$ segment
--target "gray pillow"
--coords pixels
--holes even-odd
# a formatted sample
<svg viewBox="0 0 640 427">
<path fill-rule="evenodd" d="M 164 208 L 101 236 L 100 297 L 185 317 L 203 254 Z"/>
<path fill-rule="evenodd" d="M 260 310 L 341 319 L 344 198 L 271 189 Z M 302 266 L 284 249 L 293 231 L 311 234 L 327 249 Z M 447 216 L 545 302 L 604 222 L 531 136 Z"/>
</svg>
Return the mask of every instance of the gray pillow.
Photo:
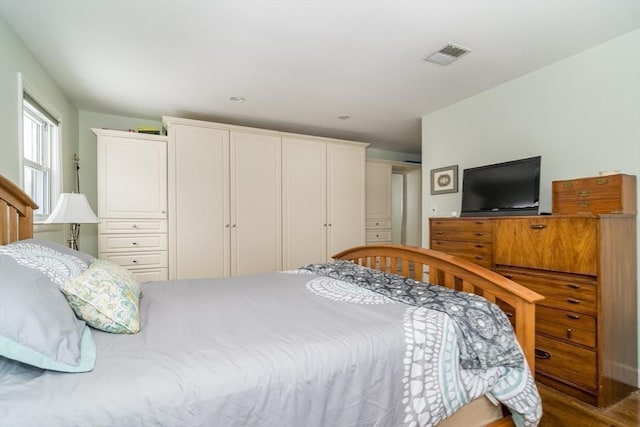
<svg viewBox="0 0 640 427">
<path fill-rule="evenodd" d="M 81 261 L 68 255 L 37 245 L 0 245 L 0 356 L 44 369 L 68 372 L 84 372 L 93 369 L 96 356 L 96 349 L 89 329 L 84 322 L 78 319 L 62 294 L 54 280 L 62 280 L 66 277 L 74 275 L 77 269 L 81 269 Z M 52 252 L 45 257 L 38 256 L 47 251 Z M 34 250 L 39 253 L 33 255 Z"/>
<path fill-rule="evenodd" d="M 30 243 L 41 245 L 57 251 L 62 253 L 74 256 L 82 260 L 88 266 L 96 258 L 88 254 L 72 249 L 67 246 L 53 242 L 41 239 L 33 238 L 31 239 L 27 239 L 11 243 L 11 244 Z"/>
</svg>

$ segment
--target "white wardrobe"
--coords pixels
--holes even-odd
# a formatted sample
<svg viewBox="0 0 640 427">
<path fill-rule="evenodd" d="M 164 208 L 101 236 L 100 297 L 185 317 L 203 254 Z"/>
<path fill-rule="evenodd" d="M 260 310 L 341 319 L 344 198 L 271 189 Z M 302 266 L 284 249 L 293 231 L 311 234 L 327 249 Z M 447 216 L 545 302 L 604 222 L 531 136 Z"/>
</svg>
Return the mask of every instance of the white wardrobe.
<svg viewBox="0 0 640 427">
<path fill-rule="evenodd" d="M 99 225 L 98 229 L 99 257 L 126 267 L 141 281 L 158 280 L 168 280 L 167 199 L 167 137 L 101 129 L 91 129 L 97 136 L 97 160 L 98 208 Z"/>
<path fill-rule="evenodd" d="M 332 254 L 348 247 L 364 243 L 364 192 L 365 144 L 283 133 L 274 131 L 164 116 L 163 123 L 168 132 L 169 272 L 172 279 L 234 276 L 294 268 L 306 263 L 327 261 Z"/>
</svg>

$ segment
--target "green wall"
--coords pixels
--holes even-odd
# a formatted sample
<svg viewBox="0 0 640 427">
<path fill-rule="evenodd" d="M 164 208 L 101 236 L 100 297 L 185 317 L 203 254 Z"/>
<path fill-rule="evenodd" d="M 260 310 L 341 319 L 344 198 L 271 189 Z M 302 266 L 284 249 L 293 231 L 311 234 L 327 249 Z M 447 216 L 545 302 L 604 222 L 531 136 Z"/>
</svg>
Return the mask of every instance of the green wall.
<svg viewBox="0 0 640 427">
<path fill-rule="evenodd" d="M 78 152 L 78 111 L 18 37 L 1 15 L 0 17 L 0 173 L 17 183 L 19 179 L 19 125 L 21 118 L 21 109 L 19 105 L 19 96 L 21 89 L 18 78 L 18 73 L 35 88 L 39 96 L 62 116 L 61 132 L 63 171 L 63 191 L 69 192 L 74 189 L 74 173 L 73 154 Z M 66 228 L 59 226 L 36 227 L 39 237 L 63 243 L 66 239 Z"/>
</svg>

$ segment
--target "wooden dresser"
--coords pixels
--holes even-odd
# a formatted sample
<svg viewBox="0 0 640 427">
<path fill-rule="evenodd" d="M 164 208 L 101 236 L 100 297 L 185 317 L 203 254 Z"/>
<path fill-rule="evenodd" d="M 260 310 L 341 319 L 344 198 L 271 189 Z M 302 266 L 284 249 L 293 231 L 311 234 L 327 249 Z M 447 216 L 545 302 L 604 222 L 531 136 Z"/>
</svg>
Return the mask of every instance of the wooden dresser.
<svg viewBox="0 0 640 427">
<path fill-rule="evenodd" d="M 475 218 L 430 218 L 431 248 L 456 255 L 492 269 L 546 297 L 536 308 L 536 380 L 596 406 L 606 407 L 633 392 L 637 377 L 637 284 L 636 215 L 612 214 L 608 215 L 575 215 Z"/>
</svg>

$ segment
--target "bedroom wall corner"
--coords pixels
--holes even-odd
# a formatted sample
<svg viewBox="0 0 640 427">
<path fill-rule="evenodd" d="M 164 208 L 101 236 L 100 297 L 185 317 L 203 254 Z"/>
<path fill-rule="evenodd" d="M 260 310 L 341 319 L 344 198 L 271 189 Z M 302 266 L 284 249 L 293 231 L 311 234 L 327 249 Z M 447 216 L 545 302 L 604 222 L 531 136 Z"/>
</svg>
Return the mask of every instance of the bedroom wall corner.
<svg viewBox="0 0 640 427">
<path fill-rule="evenodd" d="M 0 153 L 0 173 L 18 184 L 20 174 L 19 163 L 20 156 L 19 147 L 19 125 L 21 118 L 21 108 L 19 104 L 19 94 L 21 89 L 17 73 L 21 73 L 23 79 L 29 83 L 62 117 L 61 133 L 63 170 L 63 191 L 72 191 L 75 187 L 73 156 L 78 150 L 78 110 L 48 73 L 37 61 L 28 48 L 4 19 L 0 15 L 0 56 L 2 63 L 0 70 Z M 36 226 L 36 237 L 61 243 L 65 243 L 67 227 L 54 226 L 40 227 Z"/>
<path fill-rule="evenodd" d="M 617 38 L 434 112 L 424 115 L 422 119 L 423 207 L 422 222 L 426 224 L 432 207 L 437 205 L 439 217 L 460 211 L 461 193 L 431 196 L 430 191 L 430 169 L 459 164 L 459 188 L 462 188 L 462 171 L 466 168 L 538 155 L 542 156 L 540 211 L 551 211 L 551 181 L 598 175 L 599 171 L 617 170 L 640 177 L 640 101 L 640 56 L 628 54 L 636 51 L 640 41 L 640 30 L 636 30 Z M 423 245 L 428 246 L 428 227 L 423 227 Z M 637 255 L 640 264 L 640 250 Z"/>
</svg>

